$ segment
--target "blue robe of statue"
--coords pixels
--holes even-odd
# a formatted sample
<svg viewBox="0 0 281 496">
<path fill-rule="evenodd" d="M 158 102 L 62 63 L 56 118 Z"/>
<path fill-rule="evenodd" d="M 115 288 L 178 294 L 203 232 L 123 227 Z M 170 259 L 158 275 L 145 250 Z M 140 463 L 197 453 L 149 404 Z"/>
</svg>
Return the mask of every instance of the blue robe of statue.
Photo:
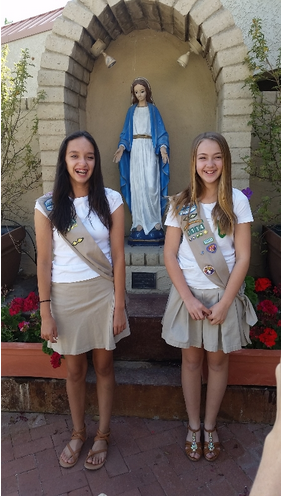
<svg viewBox="0 0 281 496">
<path fill-rule="evenodd" d="M 158 170 L 156 176 L 159 178 L 160 184 L 158 199 L 159 204 L 159 214 L 163 216 L 166 205 L 168 192 L 169 174 L 169 163 L 164 164 L 161 158 L 160 147 L 165 144 L 169 156 L 169 137 L 160 114 L 156 106 L 148 102 L 148 106 L 150 121 L 149 125 L 151 134 L 150 149 L 152 140 L 154 160 L 154 164 L 157 163 Z M 122 194 L 132 214 L 131 184 L 130 181 L 130 166 L 131 152 L 133 141 L 134 127 L 134 114 L 136 110 L 137 104 L 135 104 L 128 109 L 123 129 L 121 133 L 118 148 L 121 144 L 125 148 L 119 164 L 120 178 L 120 185 Z M 147 108 L 143 109 L 138 106 L 137 112 L 147 112 Z M 148 140 L 142 140 L 144 149 L 146 145 Z M 144 187 L 140 180 L 139 191 Z M 149 191 L 145 191 L 147 196 Z M 157 222 L 161 222 L 161 217 Z"/>
</svg>

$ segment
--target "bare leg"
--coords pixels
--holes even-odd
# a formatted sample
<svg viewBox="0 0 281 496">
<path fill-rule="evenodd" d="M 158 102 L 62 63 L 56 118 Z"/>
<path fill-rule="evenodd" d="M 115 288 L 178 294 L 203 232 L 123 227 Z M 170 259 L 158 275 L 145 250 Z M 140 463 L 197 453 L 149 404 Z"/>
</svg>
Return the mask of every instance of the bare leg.
<svg viewBox="0 0 281 496">
<path fill-rule="evenodd" d="M 226 390 L 228 377 L 228 373 L 229 355 L 222 352 L 221 350 L 216 352 L 207 352 L 208 368 L 208 380 L 207 387 L 206 406 L 204 427 L 208 430 L 212 430 L 215 428 L 217 416 Z M 216 430 L 213 434 L 213 441 L 218 443 L 219 439 Z M 205 441 L 209 441 L 209 435 L 204 431 Z M 211 453 L 206 456 L 211 459 L 213 456 Z"/>
<path fill-rule="evenodd" d="M 182 386 L 190 428 L 193 430 L 200 428 L 200 413 L 201 391 L 201 374 L 204 355 L 204 348 L 199 348 L 191 347 L 187 349 L 182 349 Z M 190 430 L 188 430 L 186 441 L 192 441 L 192 434 Z M 200 442 L 200 430 L 196 434 L 196 441 Z M 193 453 L 191 457 L 199 458 L 199 454 Z"/>
<path fill-rule="evenodd" d="M 84 425 L 85 403 L 86 384 L 87 362 L 87 357 L 85 353 L 78 355 L 69 355 L 65 356 L 67 367 L 67 374 L 66 386 L 73 425 L 74 431 L 79 431 L 83 429 Z M 71 463 L 74 461 L 68 448 L 66 446 L 61 455 L 62 460 L 67 463 Z M 72 439 L 69 444 L 74 451 L 80 449 L 83 443 L 81 439 Z"/>
<path fill-rule="evenodd" d="M 113 360 L 113 352 L 102 349 L 95 349 L 93 352 L 93 360 L 97 381 L 97 391 L 99 411 L 99 429 L 104 435 L 109 431 L 112 409 L 115 384 L 115 380 Z M 92 457 L 87 458 L 87 462 L 97 465 L 103 462 L 106 456 L 106 450 Z M 105 440 L 99 440 L 94 442 L 92 449 L 93 451 L 97 451 L 107 447 L 107 444 Z"/>
</svg>

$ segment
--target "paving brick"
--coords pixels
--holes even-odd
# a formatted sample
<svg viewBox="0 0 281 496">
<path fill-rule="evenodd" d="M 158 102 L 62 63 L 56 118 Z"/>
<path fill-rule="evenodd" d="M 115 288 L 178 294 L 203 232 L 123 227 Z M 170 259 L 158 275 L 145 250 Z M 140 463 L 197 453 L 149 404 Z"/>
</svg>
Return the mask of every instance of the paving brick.
<svg viewBox="0 0 281 496">
<path fill-rule="evenodd" d="M 21 457 L 20 460 L 18 459 L 7 462 L 2 463 L 1 469 L 2 473 L 2 479 L 4 479 L 13 475 L 17 475 L 33 469 L 36 468 L 36 462 L 34 456 L 35 455 L 26 455 L 28 456 Z M 3 456 L 2 459 L 3 461 Z"/>
<path fill-rule="evenodd" d="M 246 486 L 249 492 L 258 467 L 265 437 L 271 428 L 265 424 L 256 424 L 218 423 L 218 431 L 222 446 L 221 455 L 217 461 L 210 463 L 203 458 L 197 463 L 192 463 L 185 455 L 184 448 L 186 433 L 186 422 L 145 419 L 134 417 L 113 417 L 111 427 L 112 434 L 109 446 L 108 458 L 104 467 L 97 471 L 89 471 L 84 468 L 84 463 L 98 425 L 95 417 L 87 415 L 85 421 L 87 428 L 88 438 L 83 447 L 77 464 L 72 469 L 64 469 L 59 466 L 58 459 L 61 451 L 70 438 L 72 424 L 70 416 L 66 415 L 4 413 L 2 420 L 3 424 L 2 477 L 2 496 L 88 496 L 98 496 L 102 494 L 110 496 L 236 496 L 243 493 Z M 16 459 L 11 459 L 11 448 L 15 451 Z M 21 444 L 22 439 L 31 439 Z"/>
<path fill-rule="evenodd" d="M 19 474 L 18 478 L 19 482 L 19 492 L 20 496 L 38 496 L 43 494 L 39 475 L 39 471 L 37 469 L 33 469 L 33 470 L 20 474 Z"/>
</svg>

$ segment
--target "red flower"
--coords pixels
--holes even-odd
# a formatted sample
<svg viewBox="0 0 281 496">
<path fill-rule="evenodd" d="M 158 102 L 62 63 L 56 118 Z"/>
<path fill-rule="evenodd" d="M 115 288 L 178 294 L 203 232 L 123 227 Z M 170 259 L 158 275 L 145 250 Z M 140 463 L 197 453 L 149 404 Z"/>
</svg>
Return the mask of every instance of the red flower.
<svg viewBox="0 0 281 496">
<path fill-rule="evenodd" d="M 23 303 L 24 299 L 22 298 L 17 297 L 12 300 L 10 305 L 9 312 L 11 316 L 15 315 L 20 312 L 21 312 L 23 307 Z"/>
<path fill-rule="evenodd" d="M 258 292 L 266 290 L 267 288 L 271 287 L 271 281 L 267 278 L 258 278 L 255 282 L 255 291 Z"/>
<path fill-rule="evenodd" d="M 24 299 L 23 304 L 23 311 L 26 312 L 39 309 L 38 308 L 39 299 L 38 297 L 34 292 L 30 292 L 28 296 Z"/>
<path fill-rule="evenodd" d="M 53 368 L 57 368 L 61 366 L 61 355 L 59 353 L 55 352 L 53 352 L 53 354 L 51 356 L 50 361 Z"/>
<path fill-rule="evenodd" d="M 277 322 L 277 326 L 280 327 L 281 327 L 281 320 L 280 320 Z"/>
<path fill-rule="evenodd" d="M 278 310 L 277 306 L 274 305 L 271 300 L 264 300 L 257 305 L 257 310 L 260 310 L 267 314 L 271 315 L 275 315 L 278 311 Z"/>
<path fill-rule="evenodd" d="M 21 332 L 24 332 L 28 330 L 30 323 L 26 321 L 24 321 L 20 323 L 19 322 L 18 326 Z"/>
<path fill-rule="evenodd" d="M 259 340 L 263 343 L 269 348 L 275 345 L 275 342 L 278 336 L 274 329 L 269 328 L 265 328 L 263 333 L 259 335 Z"/>
</svg>

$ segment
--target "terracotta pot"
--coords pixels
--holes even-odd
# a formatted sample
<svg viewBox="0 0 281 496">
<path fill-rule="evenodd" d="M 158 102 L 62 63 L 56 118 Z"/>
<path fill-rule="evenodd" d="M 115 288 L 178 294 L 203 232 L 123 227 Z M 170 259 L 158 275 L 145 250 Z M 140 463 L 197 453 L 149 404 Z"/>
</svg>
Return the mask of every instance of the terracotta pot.
<svg viewBox="0 0 281 496">
<path fill-rule="evenodd" d="M 20 226 L 18 227 L 2 227 L 1 232 L 1 286 L 10 289 L 15 281 L 17 275 L 19 270 L 21 258 L 21 245 L 26 235 L 25 227 Z"/>
<path fill-rule="evenodd" d="M 41 343 L 25 343 L 3 342 L 1 345 L 1 372 L 2 376 L 11 377 L 36 377 L 65 379 L 67 375 L 66 363 L 63 358 L 61 362 L 61 366 L 57 368 L 53 368 L 50 362 L 50 356 L 43 352 Z"/>
<path fill-rule="evenodd" d="M 246 349 L 241 350 L 230 353 L 229 360 L 229 368 L 228 385 L 255 386 L 276 386 L 275 369 L 281 358 L 281 350 Z M 203 382 L 206 382 L 208 374 L 206 359 L 203 366 Z"/>
</svg>

